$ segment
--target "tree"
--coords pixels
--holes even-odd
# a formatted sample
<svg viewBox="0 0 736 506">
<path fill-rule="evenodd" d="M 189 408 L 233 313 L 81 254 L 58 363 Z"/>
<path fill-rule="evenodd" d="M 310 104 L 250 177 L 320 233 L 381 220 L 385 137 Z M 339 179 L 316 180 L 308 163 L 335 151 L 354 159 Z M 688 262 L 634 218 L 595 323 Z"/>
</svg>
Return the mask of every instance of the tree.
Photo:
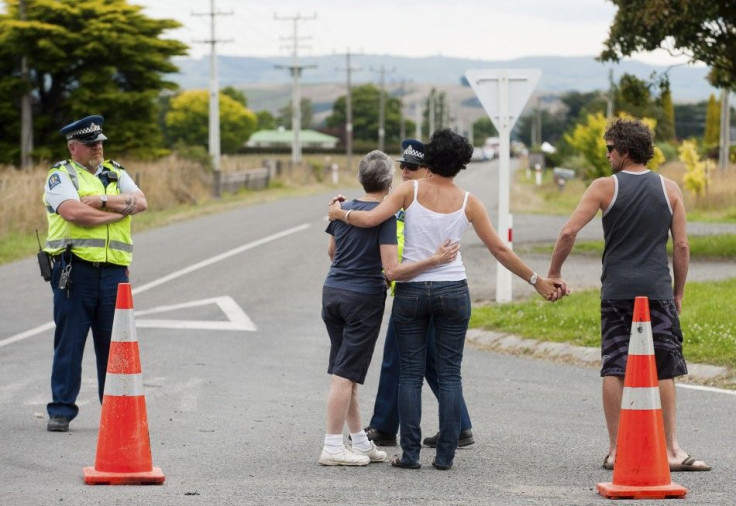
<svg viewBox="0 0 736 506">
<path fill-rule="evenodd" d="M 313 121 L 313 107 L 310 99 L 302 97 L 301 100 L 301 129 L 307 129 L 311 128 Z M 279 110 L 279 115 L 277 121 L 278 125 L 282 126 L 288 129 L 292 129 L 292 103 L 290 100 L 288 104 Z"/>
<path fill-rule="evenodd" d="M 678 150 L 680 160 L 685 164 L 686 172 L 683 178 L 683 186 L 697 197 L 704 193 L 707 187 L 707 181 L 708 177 L 707 172 L 708 168 L 707 162 L 714 163 L 710 160 L 705 162 L 700 159 L 695 141 L 687 140 L 682 142 Z"/>
<path fill-rule="evenodd" d="M 228 86 L 221 89 L 220 91 L 222 94 L 231 98 L 242 105 L 247 108 L 248 106 L 248 101 L 246 96 L 244 92 L 235 88 L 231 86 Z"/>
<path fill-rule="evenodd" d="M 720 134 L 720 125 L 721 107 L 715 96 L 711 93 L 708 103 L 706 111 L 705 125 L 704 142 L 706 145 L 713 146 L 719 144 Z"/>
<path fill-rule="evenodd" d="M 143 7 L 129 4 L 126 0 L 90 0 L 82 2 L 74 0 L 25 2 L 26 21 L 19 21 L 18 0 L 4 0 L 6 14 L 0 14 L 0 135 L 0 161 L 11 162 L 18 159 L 20 123 L 18 110 L 21 97 L 27 89 L 20 77 L 20 56 L 26 54 L 30 75 L 30 88 L 33 98 L 35 156 L 57 159 L 68 155 L 58 128 L 74 120 L 92 114 L 102 114 L 105 118 L 104 132 L 114 144 L 116 152 L 125 151 L 149 152 L 162 144 L 162 136 L 157 123 L 157 97 L 162 89 L 176 89 L 175 84 L 163 78 L 178 69 L 169 60 L 174 56 L 185 54 L 186 46 L 181 42 L 161 38 L 164 31 L 180 27 L 174 20 L 149 18 L 142 14 Z"/>
<path fill-rule="evenodd" d="M 607 109 L 607 100 L 601 91 L 586 92 L 570 91 L 561 96 L 561 100 L 567 107 L 567 114 L 568 118 L 574 121 L 585 117 L 589 114 L 593 114 L 598 112 L 605 113 Z"/>
<path fill-rule="evenodd" d="M 670 142 L 676 139 L 675 130 L 675 112 L 669 82 L 665 80 L 660 85 L 660 95 L 658 103 L 662 115 L 657 123 L 656 135 L 657 139 L 666 142 Z"/>
<path fill-rule="evenodd" d="M 615 113 L 618 114 L 624 112 L 637 117 L 641 117 L 650 113 L 651 95 L 648 84 L 634 75 L 625 73 L 621 77 L 618 85 L 616 89 L 615 106 Z"/>
<path fill-rule="evenodd" d="M 377 143 L 378 139 L 379 107 L 379 90 L 374 84 L 366 84 L 359 86 L 353 87 L 351 91 L 351 98 L 353 117 L 353 139 Z M 385 145 L 398 145 L 400 141 L 400 111 L 401 103 L 400 99 L 386 94 L 385 99 Z M 346 98 L 343 94 L 334 102 L 332 114 L 326 118 L 326 127 L 336 128 L 340 132 L 344 132 L 346 117 Z M 412 128 L 407 120 L 406 126 L 407 132 L 411 132 Z"/>
<path fill-rule="evenodd" d="M 732 89 L 736 88 L 736 61 L 733 57 L 736 53 L 736 3 L 731 0 L 618 0 L 611 0 L 618 8 L 603 50 L 600 56 L 600 60 L 617 62 L 623 57 L 642 51 L 652 51 L 659 48 L 687 55 L 692 62 L 702 61 L 710 67 L 709 80 L 715 87 Z"/>
<path fill-rule="evenodd" d="M 567 144 L 579 152 L 585 159 L 590 166 L 582 172 L 583 178 L 588 181 L 608 175 L 610 167 L 606 154 L 606 143 L 603 137 L 608 121 L 602 113 L 587 115 L 586 122 L 577 124 L 571 135 L 566 133 L 564 137 Z M 659 148 L 654 147 L 654 157 L 646 164 L 649 169 L 656 170 L 665 160 L 665 156 Z M 656 128 L 656 120 L 649 118 L 642 118 L 641 121 L 654 132 Z M 618 116 L 627 119 L 634 119 L 629 114 L 622 114 Z"/>
<path fill-rule="evenodd" d="M 256 112 L 257 122 L 257 130 L 274 130 L 277 126 L 277 122 L 275 117 L 269 110 L 264 110 Z"/>
<path fill-rule="evenodd" d="M 208 132 L 209 118 L 209 92 L 205 90 L 189 90 L 181 93 L 171 100 L 170 109 L 166 116 L 165 121 L 169 137 L 172 143 L 182 142 L 188 145 L 201 145 L 208 146 L 209 136 Z M 257 122 L 256 114 L 247 109 L 239 102 L 221 92 L 219 97 L 220 113 L 220 125 L 221 147 L 223 153 L 236 153 L 255 130 Z"/>
<path fill-rule="evenodd" d="M 601 113 L 589 114 L 585 121 L 577 124 L 572 133 L 564 135 L 565 141 L 582 155 L 590 166 L 582 172 L 583 178 L 588 181 L 608 175 L 609 165 L 606 155 L 606 143 L 603 137 L 607 123 L 606 117 Z"/>
<path fill-rule="evenodd" d="M 473 123 L 472 127 L 473 129 L 473 138 L 476 145 L 482 145 L 486 138 L 491 137 L 496 137 L 499 135 L 497 130 L 488 116 L 484 116 Z"/>
</svg>

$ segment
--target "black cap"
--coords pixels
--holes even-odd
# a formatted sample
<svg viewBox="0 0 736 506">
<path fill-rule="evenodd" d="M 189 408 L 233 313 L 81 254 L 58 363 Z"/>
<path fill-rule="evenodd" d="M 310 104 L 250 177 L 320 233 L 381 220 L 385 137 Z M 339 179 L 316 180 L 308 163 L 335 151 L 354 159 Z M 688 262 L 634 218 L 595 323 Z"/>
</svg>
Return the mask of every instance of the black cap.
<svg viewBox="0 0 736 506">
<path fill-rule="evenodd" d="M 67 125 L 60 129 L 60 133 L 66 136 L 66 140 L 78 140 L 83 143 L 107 140 L 107 136 L 103 135 L 101 126 L 104 122 L 104 118 L 99 115 L 92 115 L 76 121 Z"/>
<path fill-rule="evenodd" d="M 424 159 L 425 157 L 425 145 L 420 141 L 413 139 L 406 139 L 402 141 L 401 146 L 403 153 L 401 157 L 397 159 L 397 161 L 417 165 L 425 165 Z"/>
</svg>

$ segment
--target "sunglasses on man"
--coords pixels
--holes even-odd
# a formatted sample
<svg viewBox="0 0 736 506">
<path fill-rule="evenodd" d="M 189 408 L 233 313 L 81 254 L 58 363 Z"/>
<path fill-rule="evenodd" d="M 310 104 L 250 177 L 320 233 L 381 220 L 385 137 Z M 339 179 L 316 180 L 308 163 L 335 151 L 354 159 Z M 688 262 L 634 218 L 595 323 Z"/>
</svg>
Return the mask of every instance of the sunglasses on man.
<svg viewBox="0 0 736 506">
<path fill-rule="evenodd" d="M 400 162 L 400 167 L 401 169 L 405 169 L 411 171 L 415 171 L 419 169 L 420 167 L 419 165 L 411 164 L 402 162 L 401 164 Z"/>
<path fill-rule="evenodd" d="M 606 145 L 607 152 L 610 153 L 615 149 L 615 145 Z"/>
</svg>

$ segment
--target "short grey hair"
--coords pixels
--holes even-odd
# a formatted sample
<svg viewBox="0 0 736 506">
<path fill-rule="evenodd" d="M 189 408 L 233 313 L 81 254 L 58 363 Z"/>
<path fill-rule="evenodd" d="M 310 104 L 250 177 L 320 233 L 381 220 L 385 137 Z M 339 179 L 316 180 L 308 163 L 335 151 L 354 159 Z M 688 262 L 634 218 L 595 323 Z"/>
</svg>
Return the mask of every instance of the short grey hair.
<svg viewBox="0 0 736 506">
<path fill-rule="evenodd" d="M 373 150 L 362 158 L 359 164 L 359 170 L 358 179 L 366 192 L 375 192 L 387 190 L 393 182 L 395 170 L 394 161 L 386 154 L 379 150 Z"/>
</svg>

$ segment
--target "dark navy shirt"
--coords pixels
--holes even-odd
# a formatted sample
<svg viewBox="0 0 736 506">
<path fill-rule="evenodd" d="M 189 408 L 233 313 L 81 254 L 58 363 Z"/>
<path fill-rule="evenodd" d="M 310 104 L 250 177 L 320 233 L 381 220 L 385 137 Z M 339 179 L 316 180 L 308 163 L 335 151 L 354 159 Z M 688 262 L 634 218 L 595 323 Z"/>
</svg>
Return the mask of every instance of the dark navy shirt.
<svg viewBox="0 0 736 506">
<path fill-rule="evenodd" d="M 329 287 L 364 293 L 383 293 L 386 289 L 386 284 L 382 269 L 382 265 L 380 253 L 380 244 L 397 244 L 396 218 L 392 216 L 381 224 L 371 228 L 363 228 L 352 226 L 337 220 L 329 223 L 326 232 L 334 236 L 336 247 L 333 261 L 324 284 Z M 365 202 L 357 200 L 353 200 L 342 204 L 342 208 L 346 210 L 371 210 L 377 206 L 378 202 Z"/>
<path fill-rule="evenodd" d="M 672 211 L 663 180 L 659 174 L 649 171 L 638 173 L 630 173 L 623 171 L 612 176 L 616 184 L 614 198 L 602 219 L 605 243 L 603 255 L 602 286 L 601 298 L 609 300 L 622 299 L 633 299 L 638 296 L 645 296 L 653 300 L 673 300 L 673 294 L 666 247 L 669 237 L 672 218 Z"/>
</svg>

